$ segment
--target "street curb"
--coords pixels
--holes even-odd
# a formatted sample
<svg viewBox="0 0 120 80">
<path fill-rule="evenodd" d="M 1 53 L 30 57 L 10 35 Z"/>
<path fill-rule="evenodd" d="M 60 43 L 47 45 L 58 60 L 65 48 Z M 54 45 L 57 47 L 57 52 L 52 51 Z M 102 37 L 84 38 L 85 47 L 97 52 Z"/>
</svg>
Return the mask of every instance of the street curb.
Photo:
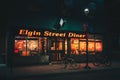
<svg viewBox="0 0 120 80">
<path fill-rule="evenodd" d="M 19 76 L 14 76 L 13 74 L 12 78 L 14 78 L 14 79 L 18 79 L 18 78 L 26 78 L 29 77 L 30 78 L 30 77 L 46 77 L 46 76 L 51 76 L 54 75 L 54 76 L 57 76 L 57 75 L 65 75 L 65 74 L 78 74 L 79 73 L 79 74 L 83 74 L 87 72 L 87 73 L 95 72 L 98 71 L 99 72 L 99 71 L 107 71 L 107 70 L 118 69 L 118 68 L 105 68 L 104 69 L 102 68 L 102 69 L 84 69 L 84 70 L 76 70 L 76 71 L 70 71 L 70 72 L 68 72 L 66 71 L 66 72 L 54 72 L 54 73 L 44 73 L 44 74 L 19 75 Z M 120 69 L 120 68 L 119 69 Z"/>
</svg>

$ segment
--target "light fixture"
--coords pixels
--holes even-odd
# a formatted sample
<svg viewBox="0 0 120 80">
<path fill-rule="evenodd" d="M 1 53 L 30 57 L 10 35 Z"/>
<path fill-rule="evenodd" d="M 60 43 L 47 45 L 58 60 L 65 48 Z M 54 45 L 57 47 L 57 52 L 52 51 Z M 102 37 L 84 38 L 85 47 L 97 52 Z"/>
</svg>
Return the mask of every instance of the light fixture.
<svg viewBox="0 0 120 80">
<path fill-rule="evenodd" d="M 59 26 L 63 26 L 64 22 L 65 21 L 61 18 L 59 24 L 61 25 Z"/>
<path fill-rule="evenodd" d="M 84 12 L 86 15 L 89 13 L 89 9 L 87 8 L 86 9 L 85 7 Z"/>
<path fill-rule="evenodd" d="M 62 28 L 63 24 L 67 21 L 62 19 L 64 18 L 61 18 L 59 24 Z"/>
</svg>

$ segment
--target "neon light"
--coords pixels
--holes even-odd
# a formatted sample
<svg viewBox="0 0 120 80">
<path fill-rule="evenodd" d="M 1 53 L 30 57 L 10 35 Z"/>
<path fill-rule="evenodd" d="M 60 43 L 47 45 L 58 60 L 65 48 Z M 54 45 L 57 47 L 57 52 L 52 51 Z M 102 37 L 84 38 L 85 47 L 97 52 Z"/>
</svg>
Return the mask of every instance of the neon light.
<svg viewBox="0 0 120 80">
<path fill-rule="evenodd" d="M 48 37 L 46 36 L 48 36 L 52 37 L 50 36 L 59 37 L 65 37 L 66 35 L 66 33 L 61 33 L 55 32 L 45 31 L 44 34 L 44 36 Z"/>
<path fill-rule="evenodd" d="M 43 36 L 48 37 L 74 37 L 81 38 L 85 38 L 85 35 L 83 34 L 79 34 L 72 32 L 64 33 L 66 32 L 54 32 L 48 31 L 44 31 L 43 34 Z M 34 36 L 41 36 L 41 32 L 35 30 L 31 31 L 30 31 L 27 29 L 20 29 L 19 34 L 20 35 L 24 35 L 29 37 Z"/>
<path fill-rule="evenodd" d="M 41 32 L 37 32 L 36 30 L 32 31 L 26 30 L 28 29 L 20 29 L 19 34 L 22 35 L 26 35 L 30 37 L 33 36 L 40 36 L 41 34 Z"/>
<path fill-rule="evenodd" d="M 80 34 L 78 34 L 70 32 L 68 33 L 68 37 L 77 37 L 84 38 L 85 36 L 86 35 Z"/>
</svg>

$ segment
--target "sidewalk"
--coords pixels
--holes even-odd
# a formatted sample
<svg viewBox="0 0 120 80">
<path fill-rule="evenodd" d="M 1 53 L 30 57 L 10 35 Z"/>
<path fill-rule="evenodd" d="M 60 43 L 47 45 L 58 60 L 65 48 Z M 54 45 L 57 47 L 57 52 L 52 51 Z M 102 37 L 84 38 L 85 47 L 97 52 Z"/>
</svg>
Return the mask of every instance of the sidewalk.
<svg viewBox="0 0 120 80">
<path fill-rule="evenodd" d="M 89 70 L 86 69 L 84 68 L 86 64 L 87 63 L 81 63 L 80 62 L 79 67 L 78 69 L 74 69 L 69 66 L 65 69 L 63 64 L 56 64 L 42 65 L 31 66 L 17 67 L 10 68 L 4 67 L 0 67 L 0 76 L 5 77 L 5 76 L 10 77 L 11 75 L 15 77 L 24 77 L 29 76 L 40 75 L 51 74 L 64 73 L 68 73 L 73 72 L 71 73 L 76 72 L 84 72 Z M 112 66 L 108 67 L 99 66 L 99 67 L 94 66 L 92 63 L 89 63 L 89 65 L 91 68 L 89 71 L 103 70 L 106 69 L 120 68 L 120 63 L 118 62 L 114 62 L 113 61 Z"/>
</svg>

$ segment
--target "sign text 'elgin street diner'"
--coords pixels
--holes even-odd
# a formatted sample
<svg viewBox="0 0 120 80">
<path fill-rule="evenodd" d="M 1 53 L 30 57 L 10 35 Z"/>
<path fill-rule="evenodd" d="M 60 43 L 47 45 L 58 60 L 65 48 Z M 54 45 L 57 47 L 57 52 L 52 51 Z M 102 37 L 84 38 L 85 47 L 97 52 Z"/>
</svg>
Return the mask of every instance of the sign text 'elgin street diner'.
<svg viewBox="0 0 120 80">
<path fill-rule="evenodd" d="M 22 35 L 30 37 L 37 36 L 41 36 L 42 35 L 46 37 L 75 37 L 84 38 L 86 36 L 84 34 L 80 34 L 73 32 L 67 32 L 69 33 L 63 32 L 55 32 L 49 31 L 47 30 L 42 33 L 44 34 L 41 34 L 41 32 L 34 30 L 30 31 L 32 30 L 24 29 L 20 29 L 19 31 L 19 35 Z"/>
</svg>

